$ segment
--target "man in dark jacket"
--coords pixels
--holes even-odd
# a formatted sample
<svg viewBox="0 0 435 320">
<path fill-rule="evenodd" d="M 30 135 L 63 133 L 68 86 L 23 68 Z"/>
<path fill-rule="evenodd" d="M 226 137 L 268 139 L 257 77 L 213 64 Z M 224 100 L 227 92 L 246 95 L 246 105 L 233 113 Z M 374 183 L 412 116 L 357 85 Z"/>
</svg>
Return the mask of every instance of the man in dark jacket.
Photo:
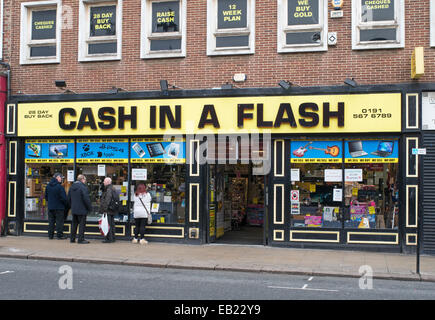
<svg viewBox="0 0 435 320">
<path fill-rule="evenodd" d="M 47 186 L 45 192 L 45 199 L 48 203 L 48 221 L 49 219 L 48 235 L 49 239 L 54 239 L 54 231 L 56 227 L 57 239 L 66 239 L 67 237 L 63 235 L 64 223 L 64 211 L 68 208 L 68 204 L 66 195 L 65 190 L 61 184 L 63 176 L 59 173 L 55 173 L 53 177 Z"/>
<path fill-rule="evenodd" d="M 84 234 L 87 214 L 91 211 L 92 207 L 87 186 L 85 185 L 86 177 L 81 174 L 77 176 L 77 181 L 73 183 L 68 193 L 68 201 L 70 205 L 71 209 L 72 217 L 72 224 L 71 237 L 70 242 L 75 242 L 75 239 L 77 231 L 77 225 L 79 228 L 78 243 L 88 243 L 90 242 L 84 239 Z"/>
<path fill-rule="evenodd" d="M 99 210 L 100 214 L 107 213 L 107 216 L 109 224 L 109 231 L 102 243 L 108 243 L 115 242 L 115 226 L 114 217 L 118 212 L 117 208 L 112 208 L 111 203 L 115 202 L 119 203 L 119 196 L 112 184 L 112 181 L 110 177 L 106 177 L 103 182 L 105 189 L 100 201 L 100 208 Z"/>
</svg>

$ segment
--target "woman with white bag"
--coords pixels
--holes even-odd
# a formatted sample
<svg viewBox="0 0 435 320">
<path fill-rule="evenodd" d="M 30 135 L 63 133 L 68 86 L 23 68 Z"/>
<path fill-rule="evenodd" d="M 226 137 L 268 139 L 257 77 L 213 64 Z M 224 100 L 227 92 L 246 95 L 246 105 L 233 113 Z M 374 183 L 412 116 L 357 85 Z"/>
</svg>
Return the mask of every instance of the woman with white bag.
<svg viewBox="0 0 435 320">
<path fill-rule="evenodd" d="M 145 185 L 141 183 L 138 185 L 133 199 L 134 203 L 133 209 L 135 222 L 134 238 L 131 243 L 139 243 L 143 245 L 148 243 L 144 237 L 146 223 L 150 224 L 152 222 L 151 207 L 152 196 L 148 193 Z M 138 239 L 140 235 L 140 240 Z"/>
</svg>

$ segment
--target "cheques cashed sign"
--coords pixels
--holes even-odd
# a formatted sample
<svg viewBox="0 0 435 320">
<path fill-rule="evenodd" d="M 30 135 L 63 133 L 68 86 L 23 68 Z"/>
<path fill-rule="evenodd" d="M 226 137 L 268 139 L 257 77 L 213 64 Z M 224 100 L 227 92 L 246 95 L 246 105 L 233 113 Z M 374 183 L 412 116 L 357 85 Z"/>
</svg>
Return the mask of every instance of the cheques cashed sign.
<svg viewBox="0 0 435 320">
<path fill-rule="evenodd" d="M 207 133 L 224 133 L 229 134 L 269 132 L 274 133 L 330 133 L 373 132 L 401 132 L 401 95 L 395 93 L 385 94 L 366 94 L 315 96 L 236 97 L 218 98 L 197 98 L 154 100 L 134 100 L 67 102 L 23 103 L 18 104 L 18 136 L 86 136 L 109 135 L 149 135 Z"/>
</svg>

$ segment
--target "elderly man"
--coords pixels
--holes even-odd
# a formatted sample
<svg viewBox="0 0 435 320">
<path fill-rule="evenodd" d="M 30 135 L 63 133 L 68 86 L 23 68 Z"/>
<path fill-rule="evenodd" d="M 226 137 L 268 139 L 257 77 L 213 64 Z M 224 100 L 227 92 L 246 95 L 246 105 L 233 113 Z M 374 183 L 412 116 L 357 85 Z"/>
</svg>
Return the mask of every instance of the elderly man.
<svg viewBox="0 0 435 320">
<path fill-rule="evenodd" d="M 110 177 L 106 177 L 103 182 L 105 189 L 100 201 L 100 208 L 99 210 L 100 214 L 108 213 L 107 214 L 109 225 L 109 231 L 104 240 L 103 239 L 103 243 L 108 243 L 115 242 L 115 228 L 114 217 L 118 212 L 119 200 L 119 196 L 112 184 L 112 180 Z"/>
</svg>

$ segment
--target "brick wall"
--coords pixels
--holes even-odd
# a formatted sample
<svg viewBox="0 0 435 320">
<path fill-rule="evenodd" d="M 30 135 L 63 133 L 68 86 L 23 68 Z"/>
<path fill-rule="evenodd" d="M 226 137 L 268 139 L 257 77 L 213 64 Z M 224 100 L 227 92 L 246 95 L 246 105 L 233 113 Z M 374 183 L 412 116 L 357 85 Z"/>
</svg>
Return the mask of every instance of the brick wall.
<svg viewBox="0 0 435 320">
<path fill-rule="evenodd" d="M 187 0 L 187 56 L 183 58 L 140 60 L 140 0 L 123 0 L 123 21 L 122 60 L 106 62 L 78 62 L 78 0 L 63 0 L 62 3 L 71 7 L 73 12 L 72 29 L 62 29 L 61 64 L 32 65 L 20 66 L 19 62 L 20 32 L 20 6 L 23 0 L 5 0 L 4 39 L 3 58 L 12 65 L 12 94 L 20 91 L 25 94 L 43 94 L 60 92 L 54 85 L 54 79 L 66 80 L 69 88 L 79 93 L 104 92 L 115 86 L 132 91 L 159 90 L 159 79 L 167 79 L 170 83 L 186 89 L 209 89 L 230 82 L 234 73 L 246 73 L 248 77 L 245 83 L 237 83 L 237 87 L 276 87 L 279 80 L 288 80 L 301 86 L 342 85 L 345 77 L 354 77 L 358 84 L 379 84 L 411 82 L 410 76 L 411 54 L 415 46 L 425 47 L 425 74 L 418 82 L 435 82 L 435 48 L 429 48 L 430 34 L 429 0 L 405 0 L 405 49 L 393 49 L 353 51 L 351 47 L 351 0 L 344 1 L 344 18 L 329 19 L 329 32 L 337 32 L 338 41 L 336 46 L 330 46 L 327 52 L 277 54 L 277 0 L 256 0 L 256 36 L 255 54 L 249 55 L 210 57 L 206 56 L 206 0 Z M 329 11 L 332 9 L 328 0 Z"/>
</svg>

